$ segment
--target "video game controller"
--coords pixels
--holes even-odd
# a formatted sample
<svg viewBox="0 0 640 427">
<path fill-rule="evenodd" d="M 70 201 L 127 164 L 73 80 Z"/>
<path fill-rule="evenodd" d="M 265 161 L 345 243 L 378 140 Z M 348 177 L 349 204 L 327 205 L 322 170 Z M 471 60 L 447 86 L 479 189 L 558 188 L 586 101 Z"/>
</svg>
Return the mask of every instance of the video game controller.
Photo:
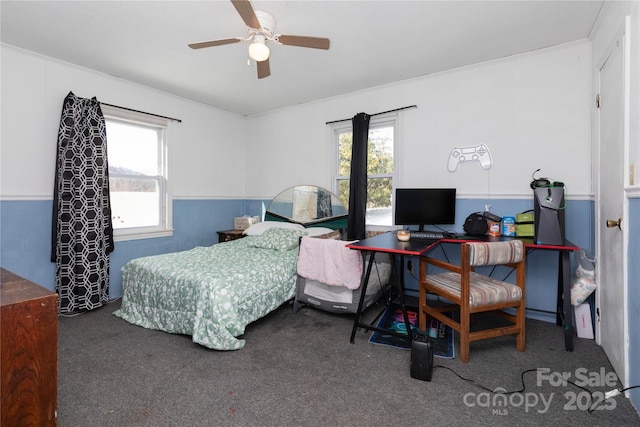
<svg viewBox="0 0 640 427">
<path fill-rule="evenodd" d="M 453 173 L 457 168 L 459 163 L 474 161 L 478 161 L 484 170 L 491 168 L 491 158 L 489 150 L 487 146 L 483 144 L 472 147 L 453 147 L 450 153 L 448 164 L 448 170 Z"/>
</svg>

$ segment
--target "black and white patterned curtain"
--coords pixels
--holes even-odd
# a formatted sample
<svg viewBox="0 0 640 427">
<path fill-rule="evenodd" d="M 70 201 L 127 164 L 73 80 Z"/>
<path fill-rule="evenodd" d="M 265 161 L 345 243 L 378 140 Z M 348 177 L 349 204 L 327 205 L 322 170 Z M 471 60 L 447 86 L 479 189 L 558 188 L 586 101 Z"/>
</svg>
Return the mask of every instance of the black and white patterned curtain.
<svg viewBox="0 0 640 427">
<path fill-rule="evenodd" d="M 105 121 L 98 100 L 78 98 L 71 91 L 64 100 L 58 135 L 56 169 L 53 208 L 51 261 L 56 263 L 56 290 L 59 295 L 60 313 L 74 313 L 86 311 L 99 307 L 108 302 L 109 276 L 109 254 L 114 248 L 110 203 Z"/>
</svg>

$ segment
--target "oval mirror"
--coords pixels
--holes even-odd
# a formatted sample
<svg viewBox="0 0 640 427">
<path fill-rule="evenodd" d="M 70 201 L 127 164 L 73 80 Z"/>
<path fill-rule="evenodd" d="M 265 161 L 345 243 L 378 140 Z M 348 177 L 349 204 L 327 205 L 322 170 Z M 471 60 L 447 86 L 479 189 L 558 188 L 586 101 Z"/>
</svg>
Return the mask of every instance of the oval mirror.
<svg viewBox="0 0 640 427">
<path fill-rule="evenodd" d="M 310 185 L 301 185 L 289 188 L 279 193 L 271 202 L 266 210 L 265 220 L 283 220 L 304 225 L 320 225 L 335 229 L 346 228 L 348 212 L 337 196 L 328 190 L 321 187 Z"/>
</svg>

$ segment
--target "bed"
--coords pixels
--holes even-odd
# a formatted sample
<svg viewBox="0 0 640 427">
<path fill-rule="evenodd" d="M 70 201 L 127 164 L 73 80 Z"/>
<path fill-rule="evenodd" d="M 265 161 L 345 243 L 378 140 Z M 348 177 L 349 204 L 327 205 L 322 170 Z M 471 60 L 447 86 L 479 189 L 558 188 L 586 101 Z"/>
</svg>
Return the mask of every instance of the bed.
<svg viewBox="0 0 640 427">
<path fill-rule="evenodd" d="M 147 328 L 160 330 L 170 333 L 191 335 L 194 342 L 212 349 L 223 350 L 234 350 L 242 348 L 246 341 L 240 337 L 248 324 L 264 316 L 294 296 L 299 238 L 305 235 L 304 231 L 281 228 L 270 228 L 260 235 L 248 236 L 244 238 L 207 247 L 198 247 L 185 251 L 134 259 L 123 266 L 123 295 L 121 307 L 114 314 L 130 323 Z"/>
</svg>

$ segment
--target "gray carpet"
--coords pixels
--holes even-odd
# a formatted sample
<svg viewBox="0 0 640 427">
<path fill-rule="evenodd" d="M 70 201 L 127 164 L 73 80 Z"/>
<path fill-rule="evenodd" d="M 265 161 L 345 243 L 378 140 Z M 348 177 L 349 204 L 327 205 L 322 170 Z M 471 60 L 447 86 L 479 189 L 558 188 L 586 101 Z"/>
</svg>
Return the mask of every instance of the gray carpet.
<svg viewBox="0 0 640 427">
<path fill-rule="evenodd" d="M 587 411 L 589 393 L 570 384 L 554 386 L 547 381 L 539 381 L 537 372 L 524 373 L 525 390 L 508 396 L 491 394 L 481 388 L 515 391 L 522 389 L 521 373 L 527 369 L 548 368 L 550 372 L 568 372 L 575 381 L 575 374 L 599 375 L 600 371 L 613 372 L 601 348 L 592 340 L 576 339 L 574 352 L 564 352 L 563 331 L 553 324 L 532 320 L 527 323 L 527 352 L 516 352 L 512 336 L 472 344 L 470 362 L 464 365 L 457 359 L 435 359 L 435 363 L 453 370 L 436 367 L 431 382 L 415 380 L 409 376 L 410 351 L 368 343 L 369 332 L 359 331 L 354 344 L 348 343 L 353 317 L 349 315 L 334 315 L 305 307 L 295 315 L 289 303 L 248 327 L 245 336 L 247 343 L 243 350 L 224 352 L 210 350 L 191 342 L 190 337 L 168 334 L 131 325 L 111 314 L 120 306 L 118 301 L 95 311 L 71 318 L 59 318 L 59 365 L 58 426 L 274 426 L 293 425 L 316 426 L 483 426 L 543 425 L 620 426 L 640 425 L 640 416 L 623 395 L 602 403 L 599 410 Z M 617 386 L 587 386 L 597 397 Z M 461 380 L 455 373 L 475 382 Z M 374 316 L 375 306 L 366 315 Z"/>
</svg>

